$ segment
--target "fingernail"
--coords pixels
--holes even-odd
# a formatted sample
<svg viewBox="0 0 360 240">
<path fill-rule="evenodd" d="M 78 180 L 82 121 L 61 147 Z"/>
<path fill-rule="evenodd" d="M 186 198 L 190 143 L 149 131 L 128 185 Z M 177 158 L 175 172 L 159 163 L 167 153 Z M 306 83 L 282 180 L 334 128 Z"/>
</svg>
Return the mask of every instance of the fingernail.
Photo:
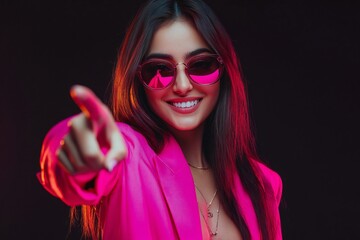
<svg viewBox="0 0 360 240">
<path fill-rule="evenodd" d="M 115 166 L 117 163 L 118 162 L 114 159 L 110 159 L 106 162 L 105 166 L 108 171 L 112 171 Z"/>
</svg>

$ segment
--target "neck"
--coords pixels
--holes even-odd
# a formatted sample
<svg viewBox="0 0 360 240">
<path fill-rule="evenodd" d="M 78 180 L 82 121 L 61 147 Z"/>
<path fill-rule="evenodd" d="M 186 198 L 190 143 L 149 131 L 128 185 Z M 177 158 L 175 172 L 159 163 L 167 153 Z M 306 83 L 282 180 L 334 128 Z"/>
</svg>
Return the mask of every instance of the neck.
<svg viewBox="0 0 360 240">
<path fill-rule="evenodd" d="M 203 125 L 191 131 L 185 131 L 173 130 L 172 132 L 175 138 L 179 144 L 181 148 L 188 163 L 193 166 L 200 167 L 206 167 L 208 166 L 206 162 L 203 157 L 202 150 Z"/>
</svg>

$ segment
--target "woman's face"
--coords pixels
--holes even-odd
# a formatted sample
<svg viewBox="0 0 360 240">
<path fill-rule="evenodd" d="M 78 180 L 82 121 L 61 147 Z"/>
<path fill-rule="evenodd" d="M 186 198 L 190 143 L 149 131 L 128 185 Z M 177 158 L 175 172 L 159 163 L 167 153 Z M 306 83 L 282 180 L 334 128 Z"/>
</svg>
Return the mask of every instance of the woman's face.
<svg viewBox="0 0 360 240">
<path fill-rule="evenodd" d="M 178 64 L 176 73 L 175 80 L 169 87 L 159 90 L 153 90 L 145 88 L 148 102 L 153 111 L 174 130 L 179 131 L 184 131 L 195 130 L 201 126 L 212 111 L 218 99 L 220 85 L 219 81 L 211 85 L 199 85 L 192 83 L 186 74 L 184 64 Z M 177 63 L 185 63 L 189 56 L 198 55 L 210 54 L 210 49 L 194 27 L 186 20 L 180 19 L 173 22 L 169 22 L 161 26 L 155 33 L 153 38 L 146 58 L 151 58 L 153 56 L 157 58 L 171 59 Z"/>
</svg>

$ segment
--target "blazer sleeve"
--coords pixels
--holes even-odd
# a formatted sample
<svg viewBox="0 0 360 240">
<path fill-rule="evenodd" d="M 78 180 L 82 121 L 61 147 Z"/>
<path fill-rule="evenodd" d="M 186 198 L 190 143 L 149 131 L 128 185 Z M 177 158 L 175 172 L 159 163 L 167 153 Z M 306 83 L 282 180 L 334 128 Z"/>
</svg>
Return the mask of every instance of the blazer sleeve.
<svg viewBox="0 0 360 240">
<path fill-rule="evenodd" d="M 60 148 L 60 143 L 63 138 L 69 131 L 68 122 L 71 118 L 71 117 L 62 121 L 56 125 L 49 131 L 44 139 L 40 155 L 40 172 L 37 173 L 37 178 L 45 189 L 50 193 L 61 200 L 66 204 L 70 206 L 75 206 L 84 204 L 89 205 L 96 205 L 100 201 L 102 197 L 108 195 L 116 183 L 116 178 L 124 161 L 119 162 L 111 172 L 104 169 L 94 172 L 71 175 L 59 164 L 56 152 Z M 90 188 L 86 187 L 87 182 L 94 180 L 94 187 Z"/>
</svg>

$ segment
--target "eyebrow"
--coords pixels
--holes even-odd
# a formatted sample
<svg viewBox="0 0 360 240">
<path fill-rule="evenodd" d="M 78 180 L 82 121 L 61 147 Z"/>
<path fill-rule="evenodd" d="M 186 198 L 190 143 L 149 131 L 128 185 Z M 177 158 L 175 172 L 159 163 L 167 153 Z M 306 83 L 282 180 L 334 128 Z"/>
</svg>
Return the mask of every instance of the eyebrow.
<svg viewBox="0 0 360 240">
<path fill-rule="evenodd" d="M 144 60 L 147 60 L 155 58 L 159 58 L 167 60 L 173 60 L 173 56 L 169 54 L 159 53 L 153 53 L 147 56 L 146 56 Z M 212 53 L 212 51 L 210 49 L 206 48 L 200 48 L 193 51 L 189 52 L 185 54 L 185 59 L 187 59 L 193 56 L 198 55 L 202 53 Z"/>
</svg>

